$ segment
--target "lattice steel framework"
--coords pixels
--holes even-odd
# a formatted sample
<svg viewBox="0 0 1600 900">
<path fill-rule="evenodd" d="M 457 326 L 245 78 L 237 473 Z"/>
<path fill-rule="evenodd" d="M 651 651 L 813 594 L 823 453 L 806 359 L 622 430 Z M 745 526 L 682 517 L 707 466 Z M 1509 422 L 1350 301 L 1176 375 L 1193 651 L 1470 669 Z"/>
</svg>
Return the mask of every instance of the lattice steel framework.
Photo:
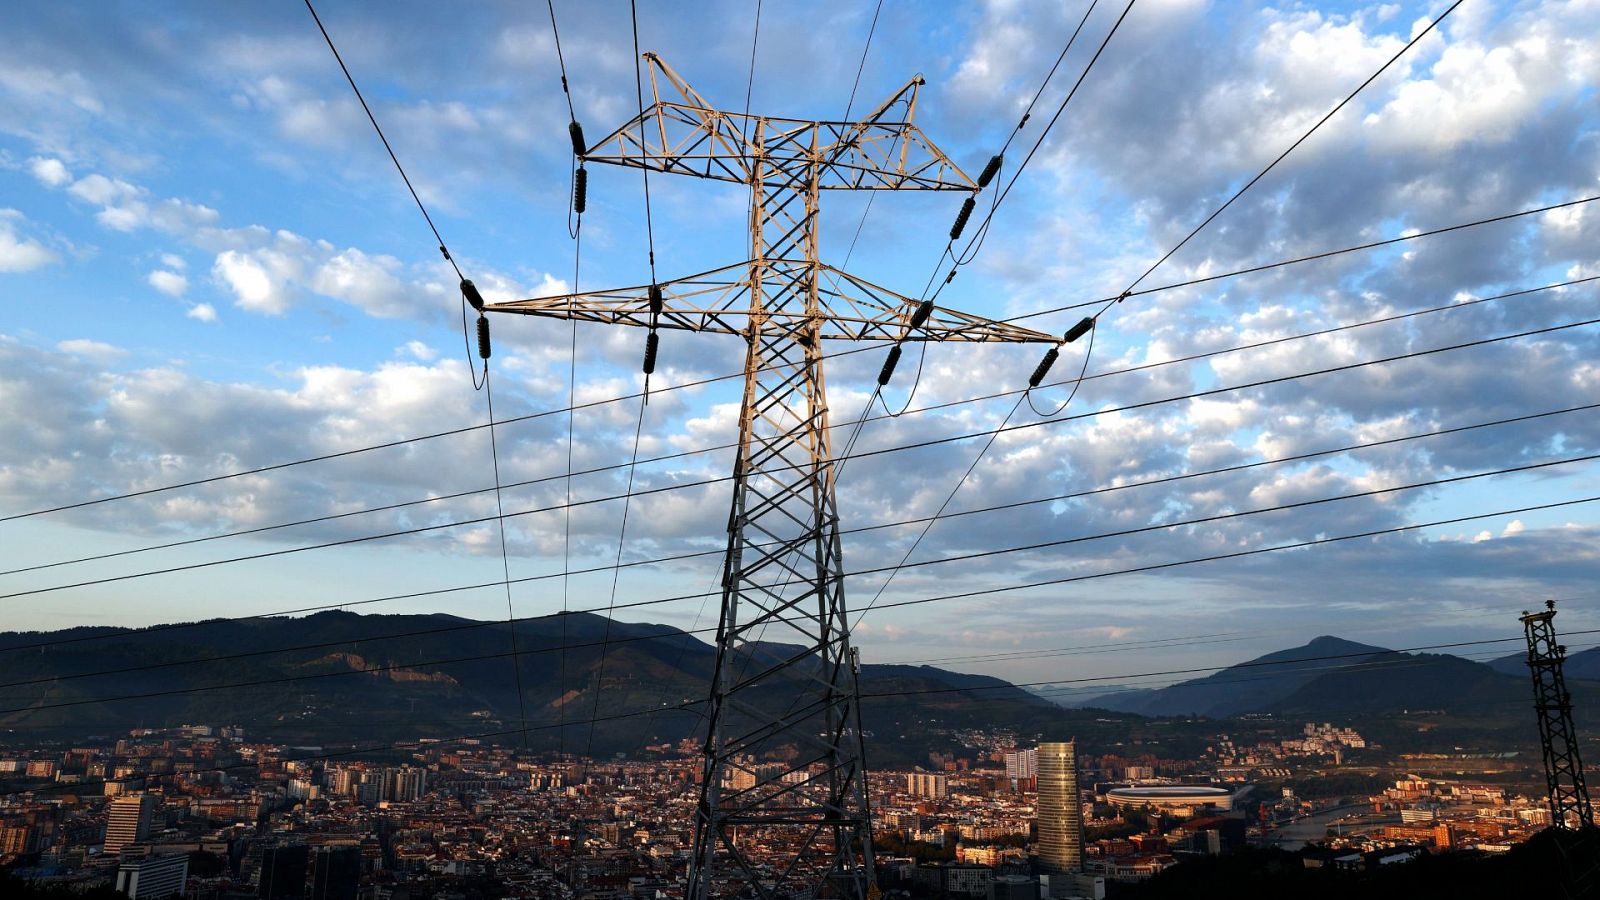
<svg viewBox="0 0 1600 900">
<path fill-rule="evenodd" d="M 1531 672 L 1553 825 L 1558 828 L 1578 829 L 1595 826 L 1594 813 L 1587 790 L 1571 708 L 1571 697 L 1565 684 L 1563 670 L 1566 648 L 1558 644 L 1553 619 L 1556 613 L 1554 601 L 1547 601 L 1545 612 L 1526 613 L 1520 618 L 1525 627 L 1527 643 L 1527 662 Z"/>
<path fill-rule="evenodd" d="M 854 661 L 845 615 L 842 560 L 821 346 L 823 339 L 1058 343 L 1060 337 L 943 309 L 913 325 L 919 302 L 819 262 L 817 208 L 823 190 L 975 190 L 977 185 L 911 123 L 922 78 L 914 78 L 860 122 L 809 121 L 717 111 L 656 55 L 647 53 L 653 104 L 583 154 L 583 160 L 746 184 L 751 192 L 749 261 L 653 285 L 490 304 L 487 310 L 634 326 L 741 335 L 747 343 L 745 381 L 714 670 L 687 898 L 705 900 L 736 886 L 764 899 L 825 896 L 864 899 L 871 889 L 872 855 Z M 784 849 L 781 865 L 746 853 L 739 837 L 759 828 Z M 755 646 L 769 624 L 792 642 Z"/>
</svg>

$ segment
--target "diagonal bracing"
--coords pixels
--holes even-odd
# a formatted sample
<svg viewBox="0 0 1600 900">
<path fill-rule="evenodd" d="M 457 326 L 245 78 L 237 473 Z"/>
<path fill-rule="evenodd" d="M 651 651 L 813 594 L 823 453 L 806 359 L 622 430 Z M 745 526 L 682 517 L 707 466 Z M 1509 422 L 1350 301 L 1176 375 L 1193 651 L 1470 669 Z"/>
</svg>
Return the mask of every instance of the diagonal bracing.
<svg viewBox="0 0 1600 900">
<path fill-rule="evenodd" d="M 736 264 L 651 285 L 490 304 L 484 310 L 648 328 L 660 328 L 739 335 L 746 341 L 745 376 L 713 677 L 687 897 L 698 900 L 744 892 L 766 900 L 824 897 L 864 900 L 875 893 L 864 759 L 861 750 L 856 658 L 845 617 L 844 572 L 821 346 L 824 340 L 1061 343 L 1057 336 L 925 304 L 819 262 L 817 220 L 821 190 L 976 190 L 978 186 L 912 124 L 921 79 L 916 77 L 858 122 L 809 121 L 727 112 L 714 108 L 657 56 L 648 53 L 653 104 L 582 154 L 583 160 L 746 184 L 751 192 L 751 258 Z M 782 844 L 781 858 L 755 856 L 742 837 L 758 828 Z M 766 645 L 756 636 L 775 626 L 781 645 Z"/>
</svg>

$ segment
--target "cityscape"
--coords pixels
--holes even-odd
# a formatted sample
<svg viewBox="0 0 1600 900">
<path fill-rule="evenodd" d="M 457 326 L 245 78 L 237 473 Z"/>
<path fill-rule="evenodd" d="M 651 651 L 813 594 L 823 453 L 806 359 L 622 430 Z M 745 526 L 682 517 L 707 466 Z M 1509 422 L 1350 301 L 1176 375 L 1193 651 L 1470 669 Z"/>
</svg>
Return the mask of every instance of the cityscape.
<svg viewBox="0 0 1600 900">
<path fill-rule="evenodd" d="M 0 900 L 1072 900 L 1600 897 L 1600 830 L 1589 788 L 1600 745 L 1600 5 L 1592 0 L 758 0 L 427 3 L 68 1 L 0 9 Z"/>
<path fill-rule="evenodd" d="M 559 898 L 665 898 L 683 895 L 700 750 L 693 740 L 647 747 L 637 760 L 532 759 L 512 747 L 421 739 L 366 758 L 256 741 L 236 726 L 193 725 L 170 729 L 143 729 L 96 746 L 29 750 L 1 759 L 0 847 L 12 879 L 78 888 L 111 884 L 132 897 L 389 898 L 468 896 Z M 1548 800 L 1525 788 L 1527 773 L 1505 760 L 1448 758 L 1408 761 L 1435 775 L 1406 774 L 1386 784 L 1374 772 L 1408 762 L 1383 755 L 1347 726 L 1282 723 L 1282 739 L 1241 746 L 1237 738 L 1216 733 L 1203 759 L 1171 759 L 1150 753 L 1082 755 L 1072 740 L 1023 746 L 1014 732 L 953 731 L 923 765 L 871 773 L 877 884 L 897 896 L 965 898 L 1114 898 L 1186 860 L 1264 847 L 1287 851 L 1305 868 L 1358 872 L 1441 851 L 1505 855 L 1552 824 Z M 783 827 L 739 835 L 766 870 L 784 865 L 791 845 Z M 1344 771 L 1376 789 L 1354 790 Z M 717 893 L 738 894 L 735 875 Z"/>
</svg>

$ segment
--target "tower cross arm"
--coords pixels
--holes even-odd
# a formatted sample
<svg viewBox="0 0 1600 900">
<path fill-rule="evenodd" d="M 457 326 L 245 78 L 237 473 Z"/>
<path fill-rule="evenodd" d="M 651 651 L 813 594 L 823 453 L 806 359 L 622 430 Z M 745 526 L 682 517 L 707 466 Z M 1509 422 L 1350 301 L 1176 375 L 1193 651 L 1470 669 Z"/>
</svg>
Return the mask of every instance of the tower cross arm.
<svg viewBox="0 0 1600 900">
<path fill-rule="evenodd" d="M 746 335 L 757 318 L 766 333 L 788 333 L 799 340 L 813 333 L 823 339 L 846 340 L 1036 343 L 1059 343 L 1059 336 L 952 310 L 936 309 L 919 327 L 911 324 L 920 302 L 830 266 L 798 260 L 766 260 L 760 268 L 766 291 L 781 283 L 799 284 L 816 277 L 818 305 L 814 313 L 797 303 L 758 309 L 751 305 L 751 262 L 743 262 L 662 283 L 660 309 L 652 307 L 649 285 L 645 285 L 486 304 L 485 311 L 677 330 Z"/>
<path fill-rule="evenodd" d="M 810 120 L 752 115 L 715 109 L 657 55 L 648 52 L 653 103 L 584 152 L 584 161 L 747 184 L 759 173 L 762 183 L 783 186 L 814 177 L 819 190 L 973 190 L 977 185 L 912 123 L 921 76 L 915 77 L 862 120 L 851 122 Z"/>
</svg>

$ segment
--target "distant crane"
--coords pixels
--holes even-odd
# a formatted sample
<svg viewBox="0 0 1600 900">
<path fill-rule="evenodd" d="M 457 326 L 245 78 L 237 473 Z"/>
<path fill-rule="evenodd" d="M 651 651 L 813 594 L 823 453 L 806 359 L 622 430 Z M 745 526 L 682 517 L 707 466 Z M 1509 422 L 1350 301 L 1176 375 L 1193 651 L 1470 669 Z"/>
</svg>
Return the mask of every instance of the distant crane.
<svg viewBox="0 0 1600 900">
<path fill-rule="evenodd" d="M 856 657 L 850 645 L 822 353 L 823 340 L 873 340 L 894 342 L 878 383 L 886 384 L 905 340 L 1061 344 L 1058 336 L 948 310 L 891 291 L 819 261 L 817 220 L 822 190 L 933 190 L 977 192 L 995 173 L 998 157 L 975 183 L 912 124 L 922 79 L 916 76 L 860 122 L 808 121 L 717 110 L 654 53 L 645 53 L 654 103 L 589 149 L 573 122 L 573 147 L 582 160 L 749 185 L 751 258 L 659 284 L 489 304 L 466 291 L 478 310 L 646 327 L 645 374 L 656 366 L 658 328 L 737 335 L 746 340 L 745 379 L 714 669 L 687 900 L 709 900 L 719 864 L 761 900 L 827 896 L 862 900 L 875 894 L 866 776 L 860 737 Z M 785 832 L 784 862 L 765 867 L 734 836 L 741 825 Z M 801 647 L 757 662 L 751 636 L 772 624 Z M 789 711 L 771 714 L 772 686 L 781 674 Z M 957 237 L 974 205 L 969 195 L 951 235 Z M 1053 348 L 1029 383 L 1036 385 L 1056 353 Z"/>
</svg>

